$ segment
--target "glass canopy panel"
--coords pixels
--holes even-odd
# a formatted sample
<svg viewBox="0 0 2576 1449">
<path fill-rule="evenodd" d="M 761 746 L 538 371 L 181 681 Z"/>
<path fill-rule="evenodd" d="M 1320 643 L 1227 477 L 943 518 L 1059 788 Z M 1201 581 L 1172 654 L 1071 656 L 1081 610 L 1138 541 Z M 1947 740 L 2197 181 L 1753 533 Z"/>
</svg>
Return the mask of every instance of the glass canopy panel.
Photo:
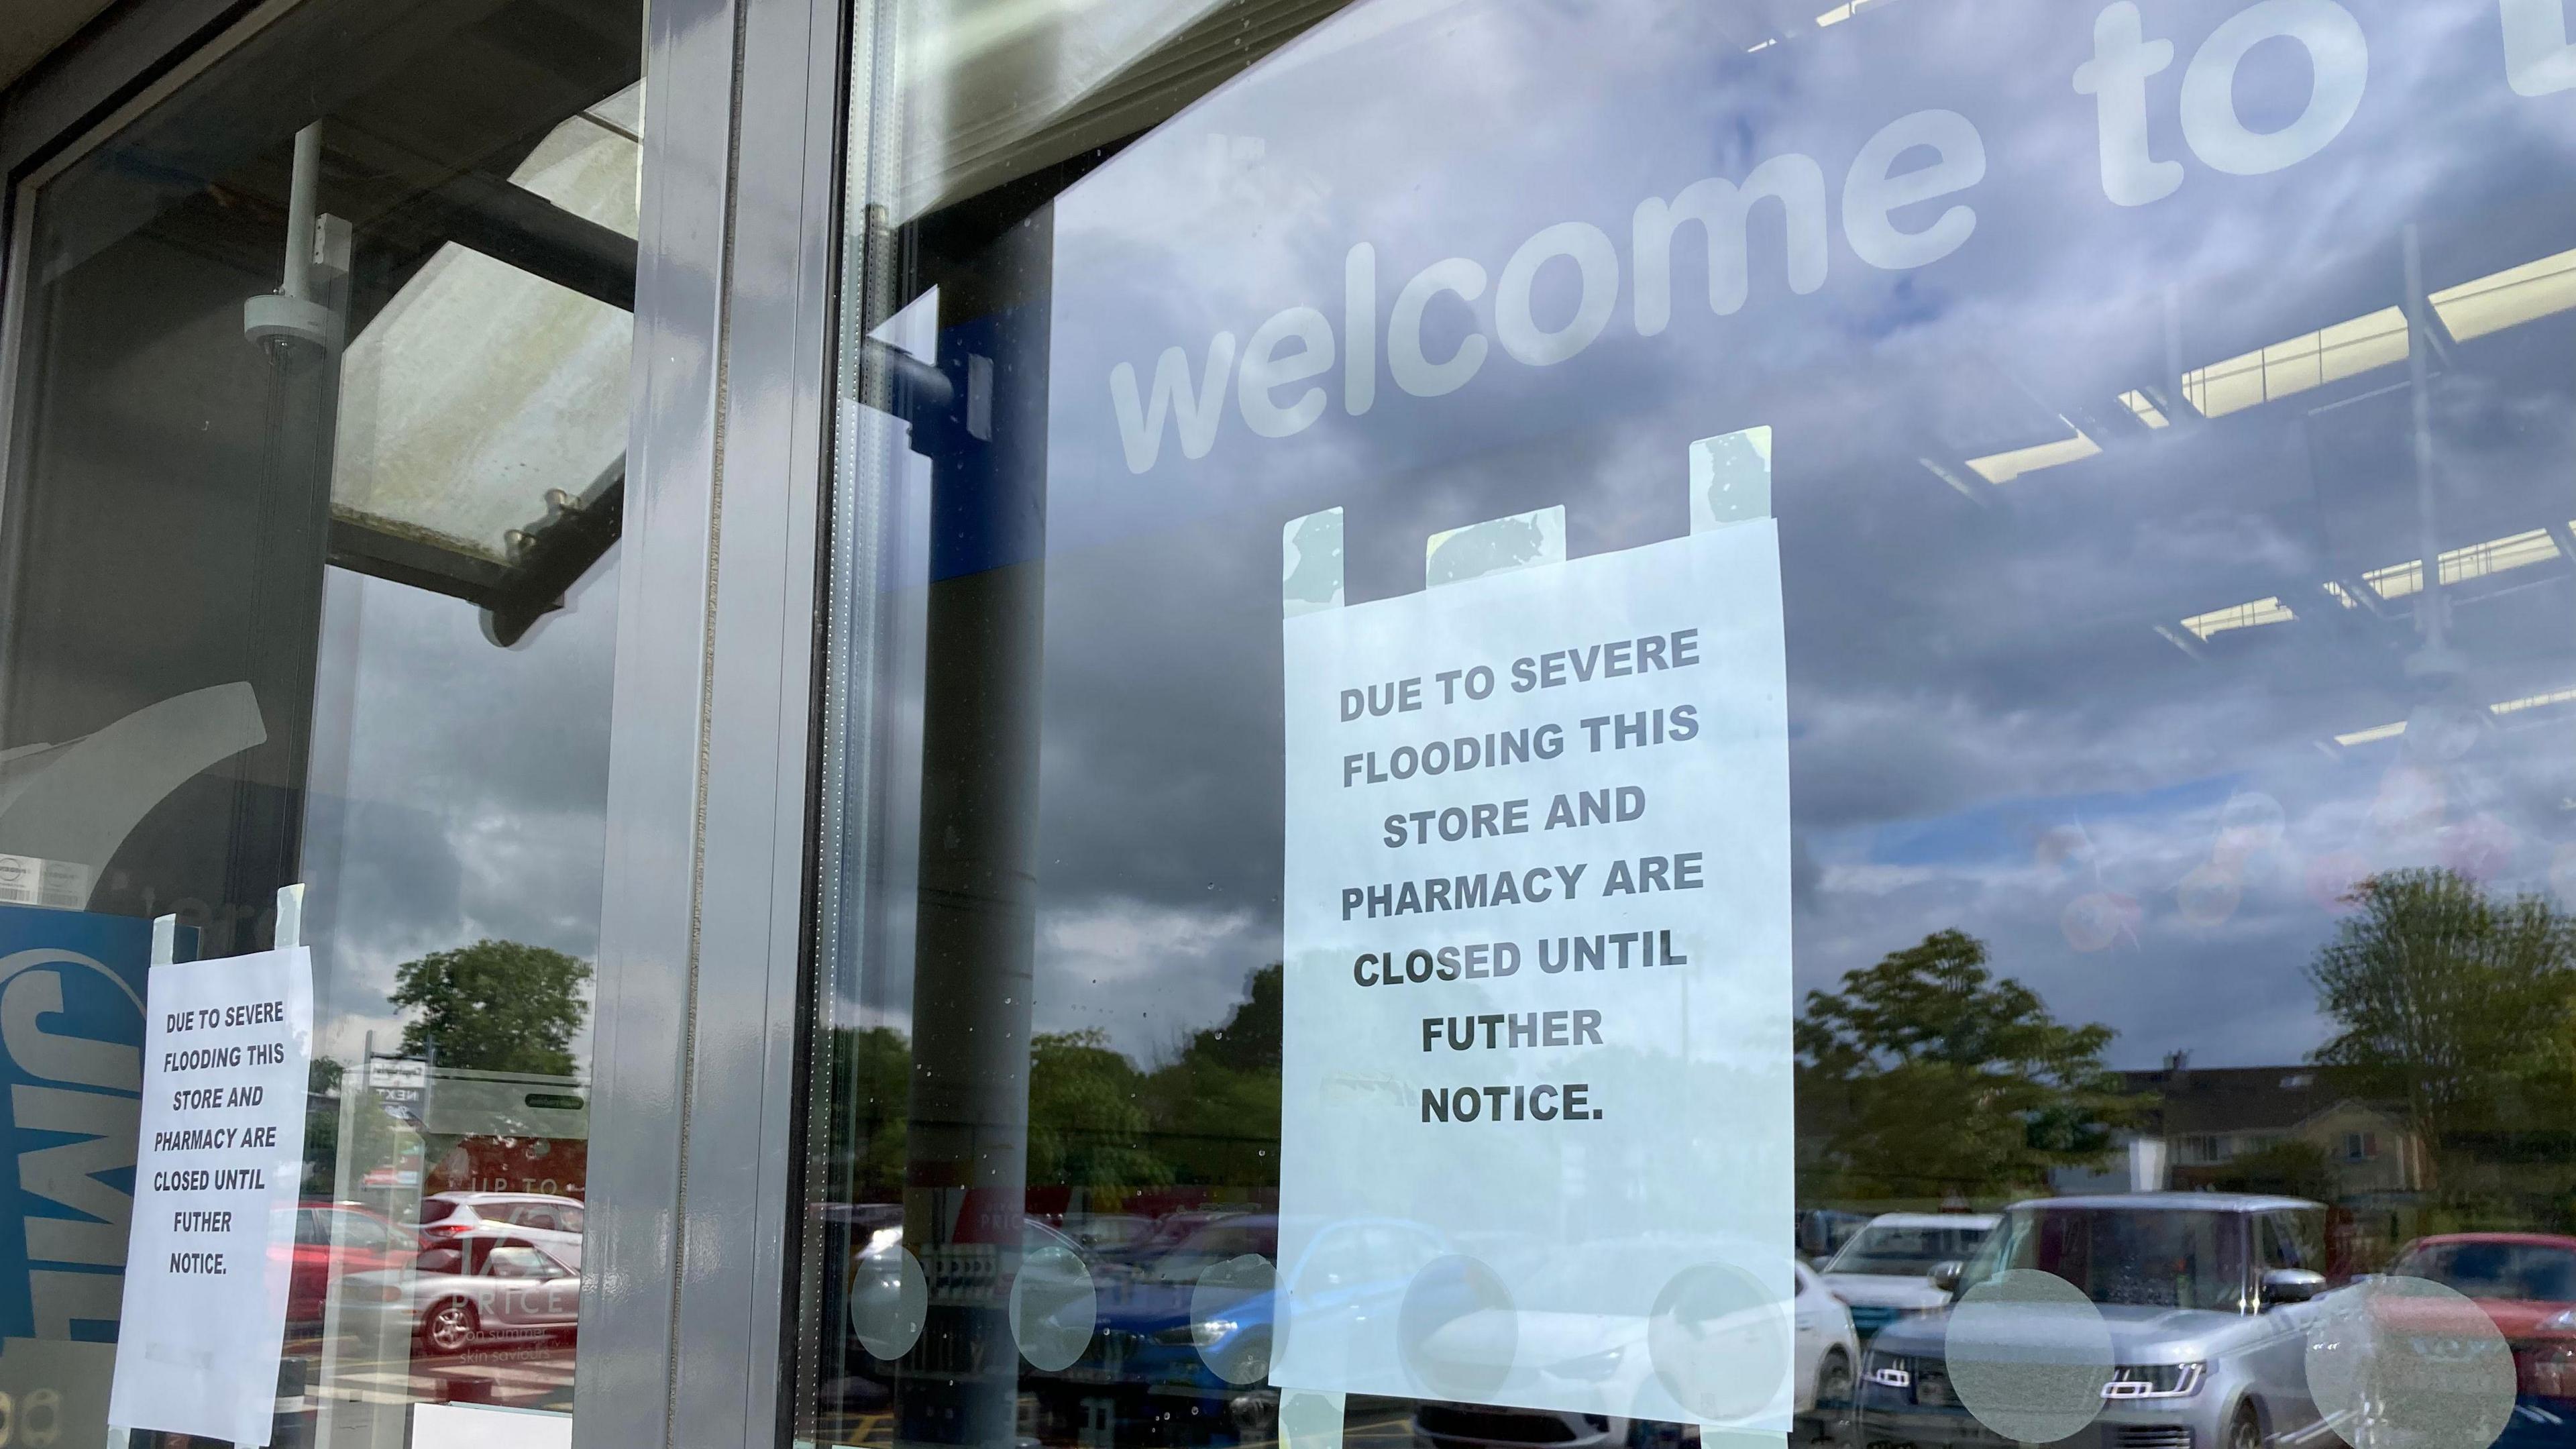
<svg viewBox="0 0 2576 1449">
<path fill-rule="evenodd" d="M 544 522 L 551 489 L 579 498 L 623 472 L 631 313 L 466 247 L 448 242 L 350 342 L 344 362 L 332 492 L 334 517 L 501 566 L 513 562 L 509 534 Z M 556 126 L 511 174 L 508 181 L 561 209 L 632 239 L 636 231 L 641 83 Z"/>
</svg>

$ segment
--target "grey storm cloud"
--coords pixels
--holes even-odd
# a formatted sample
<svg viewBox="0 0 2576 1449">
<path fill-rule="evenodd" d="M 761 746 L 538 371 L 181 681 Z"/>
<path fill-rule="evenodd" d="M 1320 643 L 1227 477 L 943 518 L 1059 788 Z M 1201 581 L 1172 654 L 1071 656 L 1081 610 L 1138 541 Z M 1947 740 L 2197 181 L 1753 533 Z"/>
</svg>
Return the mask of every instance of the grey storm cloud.
<svg viewBox="0 0 2576 1449">
<path fill-rule="evenodd" d="M 2187 1046 L 2208 1061 L 2296 1061 L 2324 1036 L 2302 968 L 2335 923 L 2331 884 L 2356 867 L 2463 863 L 2504 888 L 2549 886 L 2572 785 L 2554 734 L 2494 717 L 2456 759 L 2404 738 L 2332 744 L 2416 711 L 2411 623 L 2325 593 L 2416 553 L 2406 369 L 2207 423 L 2148 431 L 2119 399 L 2141 387 L 2172 401 L 2173 375 L 2398 305 L 2404 229 L 2416 224 L 2436 289 L 2576 247 L 2576 206 L 2529 183 L 2566 166 L 2562 100 L 2517 97 L 2503 78 L 2492 0 L 2350 4 L 2371 41 L 2367 97 L 2349 128 L 2320 154 L 2272 176 L 2224 176 L 2195 159 L 2173 112 L 2183 67 L 2235 0 L 2143 5 L 2178 60 L 2150 85 L 2152 151 L 2186 167 L 2178 193 L 2148 208 L 2113 207 L 2102 191 L 2091 100 L 2072 87 L 2099 5 L 1889 3 L 1751 55 L 1740 8 L 1380 4 L 1355 7 L 1130 147 L 1057 202 L 1042 817 L 1041 1016 L 1139 1020 L 1119 1040 L 1157 1042 L 1221 1016 L 1246 970 L 1277 957 L 1282 823 L 1276 541 L 1287 518 L 1343 505 L 1353 601 L 1413 592 L 1431 531 L 1562 502 L 1577 556 L 1679 534 L 1687 444 L 1755 423 L 1774 427 L 1791 697 L 1797 980 L 1812 989 L 1945 926 L 1973 931 L 2064 1015 L 2116 1025 L 2124 1065 Z M 1869 268 L 1835 230 L 1823 286 L 1789 292 L 1776 202 L 1756 209 L 1744 310 L 1710 316 L 1695 228 L 1682 233 L 1669 330 L 1638 335 L 1626 272 L 1608 330 L 1580 357 L 1541 369 L 1492 351 L 1476 378 L 1448 397 L 1408 397 L 1384 373 L 1385 309 L 1408 276 L 1448 255 L 1498 274 L 1522 239 L 1563 220 L 1598 226 L 1627 261 L 1634 206 L 1792 150 L 1815 156 L 1831 190 L 1875 127 L 1934 106 L 1968 116 L 1987 151 L 1980 185 L 1899 217 L 1919 229 L 1954 200 L 1976 208 L 1976 231 L 1956 253 L 1913 272 Z M 1377 256 L 1378 392 L 1369 416 L 1346 416 L 1333 369 L 1324 419 L 1298 437 L 1253 437 L 1226 389 L 1208 455 L 1185 458 L 1170 424 L 1153 468 L 1129 472 L 1108 381 L 1123 362 L 1147 385 L 1165 348 L 1181 348 L 1195 387 L 1215 333 L 1245 337 L 1280 308 L 1314 306 L 1343 340 L 1343 264 L 1361 241 Z M 2572 438 L 2565 323 L 2547 318 L 2476 344 L 2436 380 L 2446 547 L 2557 525 Z M 2564 561 L 2455 610 L 2481 703 L 2572 686 Z M 2238 111 L 2258 131 L 2295 119 L 2308 77 L 2293 45 L 2257 47 L 2238 76 Z M 1965 463 L 2082 431 L 2102 456 L 1986 487 Z M 1424 323 L 1433 356 L 1494 325 L 1492 288 L 1473 304 L 1439 297 Z M 2200 641 L 2182 620 L 2271 597 L 2296 620 Z M 1542 272 L 1534 312 L 1573 312 L 1573 267 Z M 2279 814 L 2257 849 L 2228 837 L 2228 810 Z M 2427 780 L 2443 797 L 2430 813 L 2403 804 Z"/>
<path fill-rule="evenodd" d="M 389 1002 L 396 965 L 427 953 L 493 938 L 546 946 L 596 961 L 602 903 L 608 725 L 617 591 L 614 553 L 572 589 L 566 605 L 510 650 L 489 644 L 470 604 L 354 575 L 333 574 L 326 599 L 323 661 L 317 688 L 315 778 L 307 809 L 307 857 L 323 1048 L 345 1055 L 358 1051 L 360 1033 L 394 1030 Z"/>
</svg>

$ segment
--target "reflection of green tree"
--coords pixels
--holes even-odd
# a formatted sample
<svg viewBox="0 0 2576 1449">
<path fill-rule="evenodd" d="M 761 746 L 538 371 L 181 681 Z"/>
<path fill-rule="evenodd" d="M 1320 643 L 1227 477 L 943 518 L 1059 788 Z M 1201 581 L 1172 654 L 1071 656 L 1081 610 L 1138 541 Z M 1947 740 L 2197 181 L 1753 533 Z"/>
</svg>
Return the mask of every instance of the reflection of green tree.
<svg viewBox="0 0 2576 1449">
<path fill-rule="evenodd" d="M 2102 1062 L 2113 1032 L 2105 1025 L 2070 1026 L 2057 1022 L 2030 988 L 1988 970 L 1985 944 L 1957 930 L 1944 930 L 1844 977 L 1838 992 L 1811 992 L 1796 1030 L 1802 1134 L 1822 1148 L 1821 1174 L 1841 1193 L 1865 1197 L 1993 1197 L 2038 1188 L 2053 1167 L 2097 1165 L 2108 1156 L 2115 1130 L 2135 1118 L 2139 1104 Z"/>
<path fill-rule="evenodd" d="M 319 1055 L 311 1061 L 308 1071 L 308 1092 L 304 1144 L 304 1191 L 309 1194 L 327 1196 L 334 1194 L 333 1180 L 337 1164 L 343 1065 L 336 1059 Z"/>
<path fill-rule="evenodd" d="M 1196 1032 L 1173 1060 L 1153 1073 L 1146 1084 L 1146 1098 L 1155 1126 L 1154 1146 L 1172 1164 L 1177 1182 L 1253 1188 L 1277 1185 L 1284 969 L 1276 962 L 1251 974 L 1246 997 L 1221 1025 Z"/>
<path fill-rule="evenodd" d="M 1099 1189 L 1154 1186 L 1169 1180 L 1169 1170 L 1144 1143 L 1152 1124 L 1140 1097 L 1144 1077 L 1128 1059 L 1108 1046 L 1105 1031 L 1094 1029 L 1032 1038 L 1030 1081 L 1028 1181 Z"/>
<path fill-rule="evenodd" d="M 2402 1110 L 2417 1141 L 2428 1146 L 2438 1181 L 2457 1166 L 2456 1134 L 2566 1124 L 2576 1069 L 2576 920 L 2536 895 L 2494 900 L 2472 881 L 2443 870 L 2400 870 L 2365 880 L 2351 898 L 2360 907 L 2308 969 L 2323 1011 L 2341 1030 L 2314 1054 L 2353 1095 L 2389 1103 Z"/>
<path fill-rule="evenodd" d="M 1274 963 L 1252 974 L 1247 997 L 1222 1024 L 1195 1032 L 1170 1062 L 1147 1073 L 1113 1048 L 1098 1030 L 1036 1035 L 1031 1044 L 1028 1183 L 1115 1190 L 1176 1184 L 1251 1190 L 1276 1185 L 1282 1024 L 1282 968 Z M 911 1065 L 909 1040 L 891 1028 L 838 1028 L 832 1033 L 829 1070 L 833 1073 L 826 1171 L 837 1201 L 891 1201 L 901 1197 Z"/>
<path fill-rule="evenodd" d="M 901 1200 L 904 1172 L 911 1061 L 910 1044 L 904 1034 L 891 1028 L 842 1028 L 835 1028 L 831 1040 L 832 1104 L 827 1133 L 827 1176 L 839 1201 L 874 1202 Z"/>
<path fill-rule="evenodd" d="M 397 967 L 392 1003 L 419 1015 L 405 1025 L 399 1051 L 406 1057 L 434 1058 L 441 1067 L 560 1076 L 574 1076 L 578 1067 L 570 1048 L 587 1015 L 582 991 L 593 971 L 588 964 L 564 953 L 538 946 L 486 939 L 467 947 L 434 953 Z"/>
</svg>

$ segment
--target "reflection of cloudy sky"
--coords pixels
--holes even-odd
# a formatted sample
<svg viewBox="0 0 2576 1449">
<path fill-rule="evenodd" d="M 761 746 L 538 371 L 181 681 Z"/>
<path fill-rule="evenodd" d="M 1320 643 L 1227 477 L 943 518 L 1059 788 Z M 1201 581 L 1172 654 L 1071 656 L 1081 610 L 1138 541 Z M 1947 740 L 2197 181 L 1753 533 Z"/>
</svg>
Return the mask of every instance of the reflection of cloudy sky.
<svg viewBox="0 0 2576 1449">
<path fill-rule="evenodd" d="M 477 610 L 457 600 L 336 571 L 329 575 L 308 848 L 322 1051 L 349 1060 L 372 1030 L 382 1051 L 399 1035 L 400 1020 L 385 1000 L 400 962 L 489 938 L 553 947 L 596 963 L 598 943 L 616 575 L 613 556 L 572 590 L 567 609 L 545 618 L 515 649 L 497 649 L 482 636 Z"/>
<path fill-rule="evenodd" d="M 2147 0 L 2147 32 L 2176 42 L 2176 65 L 2149 82 L 2154 154 L 2187 167 L 2175 197 L 2124 211 L 2099 188 L 2091 101 L 2070 80 L 2091 49 L 2091 5 L 1900 0 L 1749 56 L 1738 6 L 1563 7 L 1489 3 L 1347 11 L 1336 27 L 1424 11 L 1344 49 L 1329 26 L 1132 146 L 1059 203 L 1051 411 L 1041 1025 L 1117 1025 L 1120 1044 L 1144 1053 L 1221 1014 L 1246 971 L 1277 956 L 1280 807 L 1277 527 L 1311 508 L 1347 505 L 1353 601 L 1412 591 L 1429 532 L 1559 502 L 1578 556 L 1678 535 L 1687 443 L 1761 422 L 1773 425 L 1787 595 L 1800 986 L 1817 986 L 1946 925 L 1974 931 L 2064 1015 L 2113 1023 L 2123 1066 L 2188 1046 L 2207 1064 L 2295 1060 L 2322 1038 L 2301 968 L 2333 926 L 2318 883 L 2393 864 L 2469 863 L 2499 882 L 2541 885 L 2570 826 L 2563 718 L 2495 731 L 2417 776 L 2404 739 L 2339 750 L 2331 737 L 2408 718 L 2412 623 L 2333 607 L 2320 585 L 2414 556 L 2415 500 L 2402 367 L 2161 434 L 2129 424 L 2117 396 L 2168 377 L 2168 315 L 2183 366 L 2200 366 L 2397 304 L 2402 226 L 2418 222 L 2434 289 L 2576 247 L 2576 194 L 2533 192 L 2532 178 L 2566 174 L 2571 94 L 2524 100 L 2505 85 L 2492 0 L 2351 0 L 2371 41 L 2370 85 L 2355 122 L 2319 156 L 2273 176 L 2226 177 L 2192 159 L 2174 117 L 2183 68 L 2233 0 Z M 1109 369 L 1249 334 L 1281 307 L 1314 305 L 1341 331 L 1343 256 L 1355 241 L 1377 248 L 1379 318 L 1415 271 L 1454 254 L 1495 275 L 1524 237 L 1567 219 L 1601 227 L 1623 260 L 1619 312 L 1588 352 L 1545 370 L 1494 353 L 1461 392 L 1414 399 L 1379 371 L 1375 410 L 1326 418 L 1292 439 L 1252 437 L 1230 398 L 1212 452 L 1128 474 L 1109 397 Z M 1709 315 L 1695 227 L 1676 251 L 1672 327 L 1641 339 L 1629 314 L 1629 218 L 1637 202 L 1795 150 L 1817 158 L 1832 196 L 1860 143 L 1888 120 L 1934 106 L 1959 110 L 1985 138 L 1987 181 L 1897 219 L 1918 228 L 1955 201 L 1976 207 L 1977 231 L 1960 252 L 1916 273 L 1873 271 L 1834 232 L 1825 287 L 1790 295 L 1773 206 L 1754 225 L 1751 304 L 1732 318 Z M 2567 522 L 2576 333 L 2562 316 L 2463 345 L 2436 393 L 2444 548 Z M 2564 557 L 2457 606 L 2466 695 L 2486 703 L 2576 685 Z M 2259 131 L 2295 117 L 2308 79 L 2295 46 L 2267 43 L 2239 72 L 2238 110 Z M 2063 414 L 2105 445 L 2103 457 L 1981 489 L 1964 459 L 2065 437 Z M 2154 628 L 2277 595 L 2299 620 L 2216 638 L 2194 658 Z M 1427 352 L 1492 323 L 1491 292 L 1433 306 Z M 2231 837 L 2221 815 L 2257 795 L 2278 804 L 2278 829 Z M 1536 289 L 1539 318 L 1572 312 L 1572 267 L 1557 264 Z M 1935 478 L 1924 457 L 1967 479 L 1982 507 Z M 2431 783 L 2438 809 L 2384 800 Z"/>
</svg>

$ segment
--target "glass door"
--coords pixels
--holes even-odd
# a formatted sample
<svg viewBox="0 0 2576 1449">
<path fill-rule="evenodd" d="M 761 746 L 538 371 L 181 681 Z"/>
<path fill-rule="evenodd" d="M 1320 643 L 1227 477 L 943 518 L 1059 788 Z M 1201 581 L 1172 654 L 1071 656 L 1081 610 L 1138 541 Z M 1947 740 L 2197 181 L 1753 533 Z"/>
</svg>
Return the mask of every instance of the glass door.
<svg viewBox="0 0 2576 1449">
<path fill-rule="evenodd" d="M 864 7 L 853 95 L 820 946 L 797 1434 L 839 1445 L 1762 1445 L 2487 1446 L 2565 1438 L 2576 1305 L 2576 632 L 2576 54 L 2556 0 L 1992 0 L 1176 3 Z"/>
<path fill-rule="evenodd" d="M 268 1275 L 286 1310 L 280 1351 L 218 1387 L 275 1408 L 263 1436 L 217 1435 L 159 1412 L 114 1423 L 138 1444 L 239 1441 L 378 1448 L 565 1442 L 578 1354 L 609 733 L 628 428 L 644 82 L 642 0 L 317 1 L 263 11 L 163 98 L 38 176 L 18 194 L 0 636 L 0 939 L 12 1191 L 0 1216 L 0 1414 L 70 1442 L 103 1443 L 126 1314 L 185 1314 L 214 1278 Z M 144 1056 L 173 1024 L 144 1010 L 160 961 L 223 962 L 298 942 L 309 951 L 312 1002 L 295 1180 L 194 1184 L 167 1262 L 128 1259 L 134 1205 L 190 1183 L 189 1137 L 136 1136 L 154 1081 L 220 1128 L 222 1073 L 183 1082 L 184 1055 Z M 218 1250 L 248 1224 L 251 1261 Z"/>
</svg>

